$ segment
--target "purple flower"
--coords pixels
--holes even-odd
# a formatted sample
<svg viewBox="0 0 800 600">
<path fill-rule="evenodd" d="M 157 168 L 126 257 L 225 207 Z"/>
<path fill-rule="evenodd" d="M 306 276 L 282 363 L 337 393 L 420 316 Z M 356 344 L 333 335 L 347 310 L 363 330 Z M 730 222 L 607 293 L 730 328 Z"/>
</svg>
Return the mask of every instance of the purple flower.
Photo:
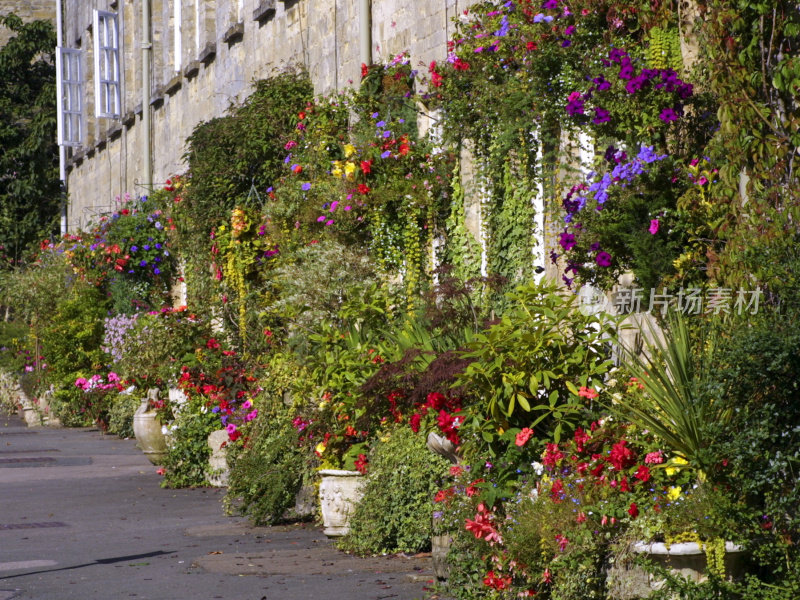
<svg viewBox="0 0 800 600">
<path fill-rule="evenodd" d="M 385 121 L 381 120 L 376 123 L 376 127 L 380 128 L 384 128 L 386 125 Z M 377 116 L 377 113 L 373 113 L 376 114 Z"/>
<path fill-rule="evenodd" d="M 145 251 L 149 251 L 150 250 L 150 246 L 149 244 L 145 244 L 143 247 L 143 248 Z"/>
<path fill-rule="evenodd" d="M 390 157 L 391 155 L 391 151 L 387 150 L 381 154 L 381 158 L 385 159 Z"/>
<path fill-rule="evenodd" d="M 495 32 L 494 31 L 494 35 L 500 37 L 507 36 L 509 32 L 510 26 L 508 20 L 508 16 L 504 15 L 501 21 L 500 29 Z"/>
<path fill-rule="evenodd" d="M 559 243 L 565 251 L 570 251 L 576 244 L 576 240 L 574 234 L 566 232 L 562 232 L 560 235 Z"/>
<path fill-rule="evenodd" d="M 159 275 L 161 273 L 160 269 L 156 267 L 155 269 L 154 267 L 154 273 L 155 275 Z"/>
<path fill-rule="evenodd" d="M 571 36 L 575 31 L 575 27 L 574 25 L 570 25 L 566 27 L 564 31 L 564 35 L 569 36 Z"/>
<path fill-rule="evenodd" d="M 562 41 L 561 46 L 566 48 L 567 47 L 571 46 L 571 40 L 566 39 Z"/>
<path fill-rule="evenodd" d="M 558 0 L 547 0 L 542 4 L 542 8 L 547 9 L 551 9 L 549 10 L 556 9 L 558 6 Z"/>
<path fill-rule="evenodd" d="M 382 133 L 383 138 L 388 138 L 392 136 L 392 132 L 388 130 L 387 130 Z"/>
<path fill-rule="evenodd" d="M 311 185 L 309 182 L 305 182 L 301 185 L 301 189 L 304 191 L 307 191 L 311 189 Z"/>
<path fill-rule="evenodd" d="M 154 225 L 157 230 L 159 230 L 163 229 L 163 225 L 158 221 L 156 221 Z"/>
<path fill-rule="evenodd" d="M 140 261 L 139 266 L 143 267 L 147 265 L 147 261 L 143 259 L 143 260 Z"/>
<path fill-rule="evenodd" d="M 132 252 L 136 252 L 138 249 L 138 247 L 134 245 L 130 248 L 131 253 Z"/>
<path fill-rule="evenodd" d="M 650 221 L 650 225 L 648 230 L 651 235 L 655 235 L 658 232 L 659 228 L 659 220 L 657 219 L 653 219 Z"/>
<path fill-rule="evenodd" d="M 547 16 L 541 13 L 538 14 L 533 17 L 533 23 L 539 23 L 544 22 L 549 23 L 553 21 L 554 17 L 547 15 Z"/>
<path fill-rule="evenodd" d="M 607 267 L 611 265 L 612 259 L 611 255 L 604 251 L 600 251 L 596 256 L 595 261 L 598 266 L 603 267 Z"/>
<path fill-rule="evenodd" d="M 578 114 L 584 114 L 584 102 L 582 98 L 578 98 L 569 101 L 565 108 L 566 111 L 569 115 L 574 116 Z"/>
<path fill-rule="evenodd" d="M 593 119 L 593 124 L 601 124 L 610 121 L 610 115 L 608 111 L 600 107 L 595 107 L 595 116 Z"/>
</svg>

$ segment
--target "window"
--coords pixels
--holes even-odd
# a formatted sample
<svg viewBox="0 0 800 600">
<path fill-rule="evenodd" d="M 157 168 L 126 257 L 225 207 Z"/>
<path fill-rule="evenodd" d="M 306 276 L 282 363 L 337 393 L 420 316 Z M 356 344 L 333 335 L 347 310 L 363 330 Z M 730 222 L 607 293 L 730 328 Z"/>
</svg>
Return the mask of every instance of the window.
<svg viewBox="0 0 800 600">
<path fill-rule="evenodd" d="M 117 14 L 109 12 L 94 10 L 94 56 L 95 78 L 95 112 L 97 118 L 120 118 L 120 78 L 119 45 Z"/>
<path fill-rule="evenodd" d="M 58 144 L 66 146 L 80 146 L 82 142 L 82 103 L 83 85 L 81 69 L 81 50 L 58 48 L 56 55 L 56 64 L 58 77 L 57 94 L 57 100 L 58 110 L 57 114 Z"/>
</svg>

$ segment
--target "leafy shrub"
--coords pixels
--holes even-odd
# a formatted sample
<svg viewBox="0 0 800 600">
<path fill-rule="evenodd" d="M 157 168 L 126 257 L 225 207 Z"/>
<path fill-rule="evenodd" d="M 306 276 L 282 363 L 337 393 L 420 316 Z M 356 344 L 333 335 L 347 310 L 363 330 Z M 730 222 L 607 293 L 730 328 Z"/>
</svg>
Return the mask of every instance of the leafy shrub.
<svg viewBox="0 0 800 600">
<path fill-rule="evenodd" d="M 48 366 L 45 372 L 46 382 L 55 386 L 52 409 L 65 425 L 78 425 L 91 423 L 88 403 L 92 399 L 75 386 L 77 377 L 88 377 L 101 369 L 106 357 L 101 347 L 103 338 L 103 321 L 106 314 L 106 299 L 96 287 L 77 281 L 67 294 L 61 299 L 54 313 L 41 328 L 40 337 L 42 352 L 47 358 Z"/>
<path fill-rule="evenodd" d="M 275 523 L 282 520 L 287 511 L 294 506 L 296 495 L 304 481 L 311 478 L 307 455 L 298 445 L 298 432 L 286 414 L 272 419 L 260 418 L 251 434 L 251 443 L 236 453 L 229 454 L 230 472 L 226 502 L 227 508 L 247 517 L 258 525 Z"/>
<path fill-rule="evenodd" d="M 165 471 L 165 480 L 161 483 L 163 487 L 176 488 L 206 485 L 211 449 L 208 443 L 208 435 L 220 427 L 218 416 L 206 408 L 203 397 L 191 398 L 184 404 L 173 422 L 169 427 L 168 452 L 163 464 Z"/>
<path fill-rule="evenodd" d="M 397 427 L 375 445 L 370 457 L 364 496 L 356 508 L 352 518 L 350 533 L 341 542 L 341 548 L 361 554 L 370 554 L 421 551 L 430 548 L 431 520 L 434 506 L 433 498 L 438 489 L 438 481 L 446 475 L 449 463 L 442 458 L 431 453 L 427 448 L 423 437 L 415 434 L 407 428 Z"/>
<path fill-rule="evenodd" d="M 122 438 L 134 438 L 133 423 L 133 417 L 135 412 L 141 403 L 141 398 L 135 394 L 130 394 L 120 393 L 115 398 L 108 412 L 108 431 Z"/>
</svg>

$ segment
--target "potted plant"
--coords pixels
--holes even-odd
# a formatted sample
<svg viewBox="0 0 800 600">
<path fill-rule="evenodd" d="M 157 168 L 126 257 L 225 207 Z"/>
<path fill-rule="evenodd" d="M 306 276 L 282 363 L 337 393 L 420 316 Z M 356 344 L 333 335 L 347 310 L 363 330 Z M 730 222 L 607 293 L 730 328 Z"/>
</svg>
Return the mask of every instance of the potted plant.
<svg viewBox="0 0 800 600">
<path fill-rule="evenodd" d="M 133 429 L 138 445 L 150 462 L 156 465 L 162 464 L 167 454 L 167 441 L 160 414 L 169 405 L 159 398 L 158 388 L 151 388 L 135 413 L 133 419 Z"/>
</svg>

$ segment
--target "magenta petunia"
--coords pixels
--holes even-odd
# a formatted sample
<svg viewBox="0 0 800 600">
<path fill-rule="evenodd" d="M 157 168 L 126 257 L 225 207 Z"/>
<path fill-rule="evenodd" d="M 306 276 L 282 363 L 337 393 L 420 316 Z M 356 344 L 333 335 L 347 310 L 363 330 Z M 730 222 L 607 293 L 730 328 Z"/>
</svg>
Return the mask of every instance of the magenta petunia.
<svg viewBox="0 0 800 600">
<path fill-rule="evenodd" d="M 611 265 L 612 259 L 611 255 L 608 252 L 602 251 L 597 254 L 595 260 L 596 264 L 601 267 L 607 267 Z"/>
<path fill-rule="evenodd" d="M 659 227 L 659 220 L 657 219 L 653 219 L 650 221 L 650 225 L 648 230 L 651 235 L 655 235 L 658 231 Z"/>
</svg>

